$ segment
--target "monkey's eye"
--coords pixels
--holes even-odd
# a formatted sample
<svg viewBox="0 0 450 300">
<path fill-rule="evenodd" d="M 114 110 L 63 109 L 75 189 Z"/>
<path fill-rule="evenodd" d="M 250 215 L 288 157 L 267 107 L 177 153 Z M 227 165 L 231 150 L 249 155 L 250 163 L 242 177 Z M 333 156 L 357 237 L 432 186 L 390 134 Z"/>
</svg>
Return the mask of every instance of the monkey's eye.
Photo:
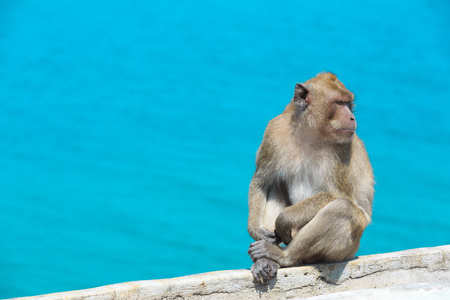
<svg viewBox="0 0 450 300">
<path fill-rule="evenodd" d="M 341 100 L 337 100 L 334 102 L 338 105 L 345 105 L 351 110 L 353 109 L 354 105 L 352 101 L 345 101 Z"/>
</svg>

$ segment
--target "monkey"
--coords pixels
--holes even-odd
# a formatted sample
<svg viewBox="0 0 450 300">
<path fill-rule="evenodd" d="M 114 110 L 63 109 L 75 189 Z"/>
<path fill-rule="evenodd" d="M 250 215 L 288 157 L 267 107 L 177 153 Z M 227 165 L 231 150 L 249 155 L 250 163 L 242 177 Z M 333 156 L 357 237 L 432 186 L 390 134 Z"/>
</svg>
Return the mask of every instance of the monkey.
<svg viewBox="0 0 450 300">
<path fill-rule="evenodd" d="M 266 283 L 277 274 L 278 268 L 308 264 L 345 261 L 351 259 L 357 252 L 363 232 L 371 221 L 374 190 L 374 177 L 370 161 L 362 141 L 355 133 L 357 125 L 353 112 L 354 106 L 354 96 L 334 74 L 329 72 L 322 72 L 305 82 L 296 84 L 293 97 L 282 113 L 268 123 L 256 156 L 256 168 L 250 184 L 248 202 L 249 209 L 248 222 L 248 232 L 255 242 L 251 243 L 248 252 L 253 262 L 251 269 L 255 282 Z"/>
</svg>

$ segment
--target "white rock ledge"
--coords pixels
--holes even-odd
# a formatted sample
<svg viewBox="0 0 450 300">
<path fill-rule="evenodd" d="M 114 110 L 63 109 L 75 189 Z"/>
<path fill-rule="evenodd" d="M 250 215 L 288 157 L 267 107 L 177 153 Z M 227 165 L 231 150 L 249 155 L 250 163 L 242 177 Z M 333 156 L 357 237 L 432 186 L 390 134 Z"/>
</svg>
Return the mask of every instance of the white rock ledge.
<svg viewBox="0 0 450 300">
<path fill-rule="evenodd" d="M 276 278 L 266 285 L 257 285 L 253 283 L 252 276 L 249 270 L 242 270 L 220 271 L 168 279 L 130 282 L 105 286 L 91 289 L 58 293 L 31 297 L 15 298 L 22 300 L 54 300 L 58 299 L 89 300 L 158 299 L 298 299 L 312 297 L 320 299 L 431 299 L 448 299 L 450 288 L 450 245 L 431 248 L 422 248 L 390 253 L 357 257 L 350 261 L 332 264 L 322 264 L 280 269 Z"/>
</svg>

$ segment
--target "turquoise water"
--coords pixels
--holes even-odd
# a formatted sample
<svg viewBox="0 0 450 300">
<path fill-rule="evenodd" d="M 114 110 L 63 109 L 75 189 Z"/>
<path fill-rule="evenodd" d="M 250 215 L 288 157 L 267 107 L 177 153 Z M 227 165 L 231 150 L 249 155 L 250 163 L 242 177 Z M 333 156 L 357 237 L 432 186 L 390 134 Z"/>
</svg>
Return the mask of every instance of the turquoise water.
<svg viewBox="0 0 450 300">
<path fill-rule="evenodd" d="M 377 179 L 373 222 L 365 232 L 358 255 L 450 244 L 450 158 L 449 154 L 450 140 L 450 4 L 446 1 L 314 1 L 91 1 L 18 0 L 0 2 L 0 271 L 0 298 L 23 296 L 86 288 L 127 281 L 165 278 L 218 270 L 250 268 L 251 261 L 246 253 L 251 240 L 246 231 L 248 185 L 254 169 L 255 154 L 267 122 L 281 111 L 290 100 L 295 83 L 306 80 L 323 70 L 333 71 L 357 97 L 358 134 L 365 141 Z"/>
</svg>

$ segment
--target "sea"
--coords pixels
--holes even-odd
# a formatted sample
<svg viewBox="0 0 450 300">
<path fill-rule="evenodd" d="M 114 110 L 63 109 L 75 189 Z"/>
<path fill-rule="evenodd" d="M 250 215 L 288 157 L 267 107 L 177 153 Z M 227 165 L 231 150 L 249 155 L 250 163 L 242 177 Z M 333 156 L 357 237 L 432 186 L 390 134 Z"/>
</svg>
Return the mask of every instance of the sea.
<svg viewBox="0 0 450 300">
<path fill-rule="evenodd" d="M 0 0 L 0 299 L 89 288 L 130 281 L 160 279 L 213 271 L 250 268 L 252 263 L 247 251 L 252 240 L 247 232 L 247 195 L 250 180 L 255 169 L 255 155 L 268 121 L 282 112 L 291 99 L 296 82 L 303 82 L 323 71 L 332 71 L 356 96 L 357 135 L 364 141 L 373 166 L 376 180 L 373 220 L 363 235 L 357 256 L 450 244 L 450 2 L 442 0 L 364 1 L 299 1 L 127 0 L 108 1 L 102 0 Z"/>
</svg>

